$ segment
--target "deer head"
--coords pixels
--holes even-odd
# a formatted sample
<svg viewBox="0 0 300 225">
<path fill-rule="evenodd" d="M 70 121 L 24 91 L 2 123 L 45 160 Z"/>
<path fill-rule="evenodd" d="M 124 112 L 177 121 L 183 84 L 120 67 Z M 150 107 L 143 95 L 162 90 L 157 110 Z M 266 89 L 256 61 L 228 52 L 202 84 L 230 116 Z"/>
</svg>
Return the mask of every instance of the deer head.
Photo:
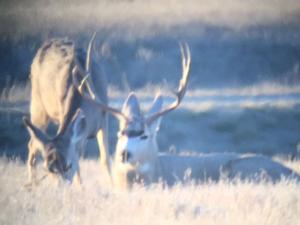
<svg viewBox="0 0 300 225">
<path fill-rule="evenodd" d="M 186 44 L 180 46 L 182 57 L 182 77 L 179 84 L 178 90 L 175 92 L 176 100 L 168 106 L 163 107 L 163 99 L 161 95 L 157 95 L 155 98 L 151 108 L 147 113 L 143 113 L 140 108 L 140 105 L 135 93 L 130 93 L 123 105 L 122 110 L 119 110 L 103 104 L 91 96 L 95 96 L 93 88 L 88 80 L 88 74 L 86 74 L 85 79 L 80 83 L 74 75 L 74 82 L 80 92 L 85 96 L 96 102 L 99 108 L 99 109 L 107 111 L 113 114 L 119 121 L 119 129 L 115 155 L 114 165 L 116 169 L 126 171 L 124 176 L 131 180 L 136 178 L 140 179 L 149 180 L 154 171 L 155 161 L 157 157 L 158 149 L 156 139 L 156 137 L 162 117 L 166 114 L 177 108 L 180 104 L 185 94 L 189 77 L 189 73 L 191 58 L 188 46 Z M 83 92 L 82 89 L 83 85 L 87 85 L 88 94 Z"/>
<path fill-rule="evenodd" d="M 41 130 L 32 124 L 30 120 L 26 117 L 23 118 L 23 121 L 31 137 L 30 145 L 34 145 L 31 147 L 34 149 L 39 149 L 44 159 L 44 166 L 47 172 L 60 176 L 67 179 L 66 175 L 72 167 L 72 157 L 70 157 L 74 152 L 78 151 L 77 146 L 79 145 L 83 138 L 85 127 L 85 118 L 81 110 L 78 109 L 66 132 L 62 135 L 51 138 L 48 136 Z"/>
</svg>

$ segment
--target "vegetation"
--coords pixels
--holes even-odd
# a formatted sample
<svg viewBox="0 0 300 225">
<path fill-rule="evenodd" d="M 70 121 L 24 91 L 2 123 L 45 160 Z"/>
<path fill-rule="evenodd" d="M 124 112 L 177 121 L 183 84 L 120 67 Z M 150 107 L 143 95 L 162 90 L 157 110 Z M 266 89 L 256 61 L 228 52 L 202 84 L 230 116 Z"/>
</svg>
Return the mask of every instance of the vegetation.
<svg viewBox="0 0 300 225">
<path fill-rule="evenodd" d="M 189 184 L 185 185 L 179 184 L 170 189 L 164 188 L 159 184 L 147 188 L 135 187 L 131 192 L 122 192 L 111 189 L 109 184 L 99 172 L 98 162 L 86 160 L 81 161 L 82 168 L 83 190 L 76 185 L 60 184 L 54 184 L 49 176 L 39 186 L 29 191 L 24 186 L 27 173 L 25 165 L 17 161 L 7 161 L 1 158 L 0 165 L 0 203 L 1 207 L 0 224 L 12 225 L 59 224 L 132 224 L 199 224 L 212 225 L 216 224 L 229 225 L 253 225 L 257 224 L 272 225 L 298 225 L 300 220 L 300 204 L 299 185 L 291 180 L 283 180 L 275 185 L 268 183 L 235 182 L 235 185 L 225 180 L 217 183 L 207 183 L 200 185 Z M 299 161 L 293 163 L 289 162 L 289 166 L 297 167 Z"/>
</svg>

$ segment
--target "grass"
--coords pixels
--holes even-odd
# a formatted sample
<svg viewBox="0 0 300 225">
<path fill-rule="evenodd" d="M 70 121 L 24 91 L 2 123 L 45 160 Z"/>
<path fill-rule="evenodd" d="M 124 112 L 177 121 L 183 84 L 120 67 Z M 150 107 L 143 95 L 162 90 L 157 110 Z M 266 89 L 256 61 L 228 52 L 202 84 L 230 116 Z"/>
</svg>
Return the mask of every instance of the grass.
<svg viewBox="0 0 300 225">
<path fill-rule="evenodd" d="M 269 83 L 253 86 L 228 89 L 208 89 L 188 90 L 184 99 L 179 109 L 164 117 L 158 140 L 160 148 L 165 151 L 174 145 L 178 149 L 210 152 L 221 151 L 253 152 L 271 155 L 279 153 L 290 154 L 294 152 L 299 141 L 299 92 L 299 85 L 292 86 Z M 27 143 L 23 141 L 27 131 L 24 126 L 21 119 L 23 115 L 29 115 L 30 83 L 24 85 L 15 84 L 10 88 L 6 88 L 0 97 L 0 147 L 5 150 L 6 155 L 12 155 L 6 153 L 13 153 L 12 149 L 19 145 L 22 158 L 25 158 L 24 150 Z M 149 84 L 140 89 L 134 90 L 141 102 L 141 107 L 146 113 L 153 100 L 155 93 L 160 92 L 165 96 L 165 104 L 170 103 L 171 89 L 176 89 L 165 84 L 161 85 Z M 126 97 L 130 91 L 122 91 L 109 84 L 108 94 L 111 105 L 120 109 Z M 110 144 L 114 147 L 118 125 L 116 120 L 111 119 Z M 252 107 L 245 105 L 246 102 L 252 102 Z M 280 102 L 284 102 L 287 106 L 283 107 Z M 99 153 L 96 149 L 91 152 Z M 257 98 L 254 96 L 262 96 Z"/>
<path fill-rule="evenodd" d="M 6 26 L 3 30 L 7 33 L 13 31 L 19 33 L 37 33 L 42 30 L 50 30 L 54 27 L 59 27 L 63 30 L 67 29 L 70 32 L 77 32 L 94 26 L 105 29 L 112 27 L 122 32 L 130 30 L 135 35 L 147 35 L 151 34 L 154 28 L 160 32 L 168 31 L 177 26 L 183 26 L 196 23 L 215 26 L 226 27 L 236 30 L 257 25 L 273 24 L 279 22 L 283 24 L 291 22 L 298 22 L 297 18 L 300 6 L 297 0 L 280 1 L 263 0 L 265 1 L 254 0 L 250 1 L 232 0 L 221 1 L 217 0 L 210 1 L 200 0 L 179 1 L 173 0 L 166 0 L 162 1 L 154 0 L 146 2 L 142 1 L 109 1 L 105 0 L 99 1 L 92 0 L 86 1 L 79 0 L 73 1 L 68 0 L 56 2 L 27 0 L 23 2 L 14 2 L 1 4 L 0 14 L 8 23 L 18 27 L 17 31 L 10 26 Z"/>
<path fill-rule="evenodd" d="M 171 189 L 163 189 L 161 185 L 155 185 L 148 188 L 136 187 L 130 192 L 122 192 L 113 190 L 101 176 L 97 162 L 85 160 L 81 162 L 83 181 L 83 190 L 74 185 L 62 184 L 54 184 L 50 178 L 45 179 L 41 185 L 30 192 L 23 188 L 27 176 L 25 165 L 17 161 L 6 161 L 3 157 L 0 161 L 0 224 L 10 225 L 61 224 L 132 224 L 201 224 L 210 225 L 214 224 L 231 225 L 245 225 L 256 224 L 273 225 L 295 225 L 300 224 L 300 202 L 299 185 L 293 181 L 284 180 L 276 184 L 260 183 L 259 184 L 238 182 L 234 185 L 225 181 L 221 181 L 217 183 L 208 183 L 196 186 L 192 184 L 184 185 L 179 184 Z M 298 165 L 300 161 L 289 164 Z"/>
<path fill-rule="evenodd" d="M 281 84 L 274 82 L 262 82 L 255 85 L 251 85 L 243 87 L 225 88 L 199 88 L 189 89 L 186 94 L 186 98 L 193 100 L 197 99 L 201 100 L 202 104 L 209 103 L 209 101 L 218 100 L 215 98 L 228 98 L 228 106 L 231 106 L 230 98 L 234 97 L 247 98 L 249 100 L 240 105 L 243 107 L 250 107 L 252 102 L 253 105 L 266 106 L 264 105 L 271 104 L 268 100 L 257 101 L 254 97 L 265 96 L 273 96 L 296 95 L 300 94 L 300 84 Z M 173 97 L 172 92 L 178 87 L 168 84 L 166 80 L 162 80 L 161 84 L 154 84 L 148 83 L 144 86 L 135 90 L 129 88 L 125 90 L 110 84 L 108 86 L 108 97 L 113 100 L 124 99 L 132 91 L 134 91 L 141 100 L 152 100 L 155 96 L 158 93 L 168 97 Z M 31 86 L 29 81 L 23 84 L 16 83 L 10 86 L 5 87 L 0 93 L 0 103 L 7 103 L 11 104 L 23 102 L 28 102 L 30 99 Z M 199 101 L 195 103 L 186 101 L 184 103 L 186 107 L 191 108 L 197 111 L 201 111 L 201 109 L 194 109 L 195 104 L 199 105 Z M 280 107 L 280 99 L 272 103 L 276 106 Z M 299 104 L 299 101 L 291 101 L 292 105 Z M 288 108 L 291 104 L 284 99 L 282 102 L 286 102 Z M 226 107 L 226 101 L 222 99 L 225 103 L 222 104 Z"/>
<path fill-rule="evenodd" d="M 160 184 L 148 188 L 136 187 L 130 192 L 119 192 L 112 189 L 107 181 L 102 178 L 97 161 L 82 160 L 83 190 L 75 186 L 66 184 L 53 184 L 52 180 L 47 178 L 41 185 L 30 192 L 23 187 L 27 179 L 27 170 L 25 165 L 17 160 L 11 161 L 1 158 L 0 163 L 0 224 L 31 224 L 90 224 L 191 224 L 245 225 L 252 224 L 276 225 L 283 224 L 300 225 L 300 203 L 299 184 L 289 180 L 284 180 L 274 185 L 263 183 L 258 184 L 239 182 L 233 184 L 223 181 L 198 185 L 178 185 L 170 189 L 163 189 Z M 297 32 L 292 29 L 299 20 L 300 5 L 298 0 L 277 1 L 267 0 L 257 0 L 245 1 L 239 0 L 213 1 L 200 0 L 178 1 L 174 0 L 128 1 L 65 0 L 58 2 L 28 0 L 19 2 L 13 0 L 8 3 L 0 3 L 0 17 L 3 21 L 0 31 L 4 45 L 6 39 L 18 40 L 27 37 L 33 40 L 29 47 L 32 55 L 39 41 L 59 34 L 75 36 L 79 34 L 88 36 L 95 30 L 101 30 L 101 38 L 109 40 L 120 37 L 131 40 L 141 37 L 147 39 L 164 34 L 171 35 L 177 41 L 182 36 L 201 37 L 206 35 L 206 29 L 220 27 L 224 29 L 221 39 L 230 39 L 231 32 L 240 34 L 245 40 L 264 34 L 267 42 L 273 43 L 274 36 L 277 42 L 298 43 Z M 227 137 L 220 134 L 232 129 L 226 115 L 217 114 L 217 121 L 214 127 L 219 132 L 219 136 L 205 130 L 215 118 L 211 117 L 210 110 L 223 106 L 230 108 L 240 104 L 243 109 L 263 107 L 274 104 L 280 108 L 288 108 L 299 104 L 299 101 L 288 102 L 284 99 L 280 101 L 257 100 L 252 98 L 261 95 L 280 95 L 299 94 L 299 85 L 292 86 L 264 83 L 259 86 L 230 89 L 196 90 L 188 92 L 183 107 L 194 110 L 196 115 L 181 111 L 167 117 L 160 135 L 167 143 L 161 142 L 165 150 L 169 144 L 181 148 L 179 143 L 169 143 L 170 135 L 178 138 L 178 131 L 183 128 L 191 133 L 180 140 L 185 148 L 198 149 L 217 148 L 217 144 L 226 146 Z M 30 85 L 16 86 L 3 90 L 0 98 L 2 127 L 0 136 L 1 142 L 19 143 L 18 136 L 24 138 L 25 129 L 21 130 L 21 115 L 19 111 L 28 112 Z M 296 117 L 288 120 L 290 113 L 276 115 L 274 123 L 262 123 L 271 128 L 278 121 L 284 121 L 276 127 L 279 133 L 275 133 L 275 137 L 280 137 L 295 145 L 297 125 L 299 110 L 295 109 L 292 113 Z M 159 87 L 149 85 L 137 91 L 141 99 L 147 99 L 157 90 L 170 93 L 167 86 Z M 179 120 L 181 124 L 172 126 L 173 133 L 163 134 L 164 129 L 168 131 L 167 124 L 178 120 L 178 115 L 186 115 L 187 120 L 199 125 L 192 131 L 184 118 Z M 143 62 L 157 56 L 148 48 L 139 48 L 136 58 L 142 58 Z M 109 97 L 117 99 L 124 98 L 124 92 L 112 87 L 109 91 Z M 224 99 L 217 101 L 220 96 L 230 97 L 239 96 L 247 98 L 237 102 Z M 274 137 L 266 134 L 258 144 L 273 143 Z M 299 161 L 295 162 L 283 162 L 300 173 Z M 5 111 L 9 109 L 18 111 L 17 117 Z M 296 63 L 291 73 L 297 75 L 299 67 Z M 271 149 L 283 149 L 275 141 Z M 201 120 L 201 111 L 209 112 L 205 118 Z M 274 35 L 267 27 L 275 25 Z M 257 26 L 265 28 L 260 31 L 250 29 Z M 18 51 L 27 53 L 27 49 L 20 46 Z M 242 133 L 244 126 L 238 125 L 238 133 Z M 246 124 L 252 129 L 252 120 Z M 34 40 L 35 36 L 42 36 L 38 41 Z M 12 149 L 9 144 L 6 148 L 12 153 Z M 277 31 L 276 26 L 286 28 Z M 253 147 L 260 139 L 250 144 Z M 192 140 L 201 140 L 196 145 Z M 285 29 L 293 31 L 291 36 Z M 25 144 L 19 148 L 26 149 Z M 191 101 L 197 96 L 197 101 Z M 118 105 L 120 101 L 112 103 Z"/>
<path fill-rule="evenodd" d="M 2 91 L 1 89 L 0 96 L 0 103 L 5 103 L 9 105 L 18 104 L 29 102 L 31 90 L 31 87 L 30 82 L 26 82 L 25 84 L 15 84 L 11 86 L 4 87 Z"/>
<path fill-rule="evenodd" d="M 24 185 L 27 181 L 27 170 L 25 164 L 17 160 L 8 161 L 0 157 L 0 224 L 10 225 L 61 224 L 127 224 L 133 225 L 138 224 L 165 224 L 246 225 L 258 224 L 271 225 L 295 225 L 300 224 L 300 196 L 299 191 L 300 185 L 291 180 L 284 180 L 274 185 L 267 183 L 238 182 L 234 184 L 224 181 L 216 183 L 207 183 L 199 185 L 189 184 L 185 185 L 179 184 L 171 189 L 165 189 L 159 184 L 147 188 L 135 187 L 129 192 L 122 192 L 113 189 L 107 180 L 103 179 L 98 162 L 91 160 L 81 160 L 83 184 L 83 190 L 75 185 L 62 184 L 55 184 L 51 178 L 47 178 L 37 187 L 31 191 L 25 190 Z M 1 102 L 15 104 L 29 99 L 29 94 L 30 86 L 21 87 L 16 86 L 7 90 L 7 95 L 1 97 Z M 184 110 L 179 111 L 165 118 L 164 124 L 169 124 L 180 115 L 180 121 L 184 124 L 191 120 L 196 126 L 198 116 L 203 114 L 190 114 Z M 226 118 L 223 114 L 218 120 L 208 112 L 196 127 L 207 127 L 211 118 L 218 129 L 229 129 Z M 154 87 L 149 86 L 144 89 L 138 90 L 138 96 L 147 98 L 152 94 Z M 300 173 L 300 161 L 293 162 L 276 159 Z M 123 96 L 111 87 L 108 95 L 118 98 Z M 20 125 L 12 123 L 13 116 L 7 118 L 2 121 L 8 121 L 7 127 L 16 127 Z M 7 137 L 14 137 L 17 129 L 7 129 L 5 134 L 11 130 Z M 188 135 L 186 146 L 193 141 L 193 135 Z M 176 127 L 184 128 L 182 124 L 173 125 L 172 131 L 176 131 Z M 202 130 L 201 140 L 206 140 L 205 135 Z M 159 137 L 169 140 L 161 133 Z M 188 97 L 193 97 L 193 93 L 188 93 Z M 181 117 L 186 114 L 193 117 Z M 261 116 L 270 114 L 264 112 Z M 262 116 L 261 121 L 267 121 Z M 298 115 L 297 109 L 294 116 Z M 241 119 L 248 122 L 247 118 Z M 176 148 L 180 145 L 175 143 Z M 39 177 L 43 175 L 40 171 Z M 197 135 L 195 140 L 199 139 Z"/>
</svg>

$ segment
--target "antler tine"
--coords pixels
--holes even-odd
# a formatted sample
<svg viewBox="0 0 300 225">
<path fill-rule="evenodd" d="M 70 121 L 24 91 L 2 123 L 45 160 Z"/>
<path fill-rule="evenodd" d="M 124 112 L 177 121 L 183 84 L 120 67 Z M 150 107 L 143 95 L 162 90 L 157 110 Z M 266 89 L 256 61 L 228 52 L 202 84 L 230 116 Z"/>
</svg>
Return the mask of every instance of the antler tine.
<svg viewBox="0 0 300 225">
<path fill-rule="evenodd" d="M 87 73 L 81 69 L 77 66 L 75 66 L 72 72 L 73 79 L 73 83 L 74 85 L 77 89 L 81 95 L 84 95 L 83 90 L 84 85 L 86 85 L 88 91 L 90 96 L 93 100 L 97 100 L 97 96 L 94 93 L 92 89 L 89 84 L 88 79 L 90 75 L 91 74 Z M 83 78 L 80 83 L 77 76 L 78 73 L 80 73 Z"/>
<path fill-rule="evenodd" d="M 85 69 L 87 73 L 90 73 L 91 63 L 91 53 L 94 42 L 97 32 L 94 32 L 88 46 L 87 51 L 87 55 Z"/>
<path fill-rule="evenodd" d="M 87 89 L 88 93 L 92 99 L 97 101 L 98 103 L 100 100 L 95 90 L 95 89 L 91 75 L 91 53 L 94 42 L 97 32 L 94 32 L 92 36 L 87 49 L 86 66 L 85 71 L 79 66 L 75 66 L 75 68 L 73 70 L 73 80 L 77 81 L 76 82 L 76 85 L 75 85 L 82 96 L 83 94 L 83 86 L 85 85 Z M 74 73 L 79 72 L 83 78 L 79 85 L 79 82 L 76 76 L 75 77 Z"/>
<path fill-rule="evenodd" d="M 183 72 L 182 73 L 182 77 L 180 81 L 179 88 L 177 93 L 180 94 L 181 94 L 181 99 L 182 99 L 186 91 L 187 84 L 189 77 L 189 71 L 191 59 L 189 47 L 188 47 L 187 43 L 184 43 L 184 48 L 182 44 L 180 46 L 182 58 L 182 68 Z"/>
<path fill-rule="evenodd" d="M 176 95 L 176 100 L 167 107 L 161 111 L 150 116 L 146 119 L 146 123 L 150 124 L 151 123 L 158 118 L 163 115 L 177 108 L 181 102 L 185 94 L 189 77 L 189 73 L 191 60 L 191 56 L 189 48 L 187 44 L 185 43 L 184 45 L 180 44 L 180 48 L 182 59 L 182 77 L 179 82 L 179 86 L 177 92 L 173 93 Z"/>
<path fill-rule="evenodd" d="M 85 98 L 95 103 L 96 106 L 101 110 L 109 112 L 113 115 L 118 119 L 123 119 L 128 120 L 128 118 L 120 111 L 104 104 L 100 101 L 100 99 L 95 91 L 95 90 L 91 76 L 91 52 L 95 37 L 96 37 L 96 32 L 95 32 L 92 37 L 89 43 L 87 51 L 86 68 L 85 72 L 80 66 L 76 65 L 72 71 L 73 81 L 74 86 L 75 86 L 81 95 Z M 87 87 L 88 95 L 84 94 L 83 88 L 84 84 Z M 77 76 L 78 72 L 83 78 L 80 83 Z"/>
<path fill-rule="evenodd" d="M 101 101 L 94 100 L 89 97 L 87 97 L 88 100 L 90 98 L 91 101 L 95 103 L 94 104 L 99 108 L 99 110 L 105 111 L 110 113 L 114 116 L 119 120 L 124 120 L 129 121 L 129 118 L 119 110 L 108 105 L 103 104 Z"/>
<path fill-rule="evenodd" d="M 83 89 L 82 91 L 83 87 L 84 83 L 85 83 L 89 76 L 89 74 L 87 74 L 82 80 L 78 88 L 79 89 L 81 94 L 83 93 Z M 94 99 L 95 99 L 95 96 L 93 95 L 90 96 Z M 87 86 L 89 86 L 88 84 Z"/>
<path fill-rule="evenodd" d="M 179 43 L 181 55 L 182 57 L 182 68 L 185 68 L 186 60 L 185 52 L 183 51 L 185 51 L 182 43 Z"/>
<path fill-rule="evenodd" d="M 95 93 L 94 88 L 91 87 L 93 87 L 92 82 L 90 83 L 89 84 L 88 79 L 91 80 L 89 77 L 90 77 L 90 74 L 87 74 L 82 80 L 80 86 L 79 85 L 78 89 L 81 90 L 81 95 L 82 93 L 83 84 L 84 85 L 86 85 L 87 89 L 89 94 L 92 99 L 98 102 L 100 101 L 98 97 Z"/>
<path fill-rule="evenodd" d="M 77 89 L 82 96 L 90 101 L 91 101 L 101 110 L 106 111 L 110 113 L 120 120 L 120 119 L 124 119 L 127 121 L 129 120 L 120 110 L 116 109 L 104 104 L 98 99 L 96 95 L 94 95 L 92 90 L 89 84 L 88 77 L 91 75 L 85 73 L 76 66 L 75 66 L 72 72 L 73 78 L 73 84 Z M 82 74 L 84 77 L 82 81 L 80 83 L 79 81 L 76 75 L 77 75 L 78 72 Z M 82 90 L 84 85 L 86 85 L 89 93 L 88 95 L 85 95 Z"/>
<path fill-rule="evenodd" d="M 91 68 L 92 58 L 91 60 L 92 54 L 92 50 L 94 42 L 97 32 L 94 32 L 92 36 L 88 46 L 87 51 L 86 65 L 84 78 L 81 83 L 81 86 L 83 86 L 83 84 L 87 84 L 86 85 L 88 92 L 92 99 L 93 99 L 99 102 L 99 96 L 98 96 L 93 83 L 92 77 L 90 76 L 91 72 Z"/>
</svg>

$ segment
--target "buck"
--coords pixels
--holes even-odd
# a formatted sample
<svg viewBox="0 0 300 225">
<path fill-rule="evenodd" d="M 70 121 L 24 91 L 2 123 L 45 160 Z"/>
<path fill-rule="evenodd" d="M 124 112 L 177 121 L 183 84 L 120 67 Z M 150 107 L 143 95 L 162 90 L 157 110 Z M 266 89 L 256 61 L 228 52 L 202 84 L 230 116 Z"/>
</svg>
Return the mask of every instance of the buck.
<svg viewBox="0 0 300 225">
<path fill-rule="evenodd" d="M 283 176 L 295 178 L 300 181 L 300 175 L 280 164 L 262 156 L 244 156 L 233 153 L 220 153 L 192 156 L 188 156 L 159 153 L 156 137 L 159 129 L 161 120 L 164 115 L 176 109 L 182 101 L 186 91 L 189 78 L 189 72 L 191 60 L 190 50 L 186 44 L 180 46 L 182 58 L 182 75 L 176 95 L 176 100 L 166 107 L 163 107 L 163 99 L 161 95 L 157 95 L 150 109 L 146 114 L 142 113 L 138 99 L 134 93 L 130 93 L 123 105 L 121 110 L 111 107 L 104 103 L 92 98 L 95 94 L 93 89 L 93 85 L 88 73 L 81 73 L 84 78 L 80 83 L 77 76 L 73 76 L 73 82 L 82 97 L 88 99 L 101 110 L 112 114 L 119 120 L 119 128 L 118 137 L 115 154 L 112 167 L 112 177 L 115 188 L 128 189 L 135 183 L 150 184 L 161 180 L 168 185 L 172 185 L 180 181 L 184 181 L 188 178 L 197 181 L 213 180 L 217 181 L 225 174 L 228 178 L 232 179 L 238 176 L 243 179 L 254 179 L 259 178 L 262 171 L 266 177 L 273 181 L 277 181 Z M 81 117 L 83 121 L 88 118 L 83 113 Z M 87 92 L 82 91 L 85 85 Z"/>
<path fill-rule="evenodd" d="M 101 110 L 108 112 L 115 116 L 119 121 L 119 129 L 117 147 L 115 154 L 113 173 L 113 181 L 116 186 L 120 186 L 120 180 L 122 180 L 123 174 L 127 179 L 131 174 L 146 182 L 152 182 L 154 175 L 158 152 L 158 148 L 156 140 L 156 133 L 158 129 L 161 117 L 165 114 L 177 108 L 180 104 L 184 96 L 186 91 L 190 65 L 191 60 L 190 53 L 188 46 L 186 44 L 180 46 L 182 57 L 182 65 L 183 69 L 182 76 L 176 96 L 176 101 L 169 105 L 169 106 L 161 110 L 162 104 L 162 96 L 158 95 L 149 113 L 149 115 L 145 116 L 141 112 L 137 98 L 134 93 L 130 94 L 125 102 L 121 111 L 111 107 L 104 103 L 99 101 L 94 101 Z M 85 98 L 93 101 L 92 95 L 93 97 L 95 95 L 91 79 L 87 79 L 90 75 L 86 73 L 81 85 L 76 76 L 73 76 L 73 81 L 79 92 Z M 81 88 L 85 85 L 88 93 L 84 93 Z"/>
<path fill-rule="evenodd" d="M 97 64 L 92 58 L 92 51 L 95 35 L 95 33 L 89 43 L 85 57 L 84 51 L 75 48 L 74 43 L 67 39 L 54 39 L 47 42 L 38 50 L 31 67 L 31 87 L 30 120 L 24 117 L 24 122 L 30 134 L 30 139 L 28 145 L 29 152 L 27 161 L 30 182 L 36 181 L 36 158 L 38 153 L 41 153 L 46 171 L 71 181 L 76 173 L 79 183 L 80 181 L 79 156 L 83 149 L 88 138 L 95 138 L 96 136 L 100 150 L 100 164 L 108 174 L 110 167 L 110 163 L 107 139 L 108 134 L 107 127 L 108 119 L 106 111 L 98 108 L 97 101 L 107 105 L 107 83 L 105 78 L 99 72 L 100 70 Z M 93 94 L 90 98 L 86 98 L 81 94 L 87 91 L 85 87 L 78 87 L 74 86 L 73 78 L 81 79 L 88 74 L 89 75 L 87 79 L 92 81 L 88 87 L 93 89 Z M 45 133 L 50 121 L 56 123 L 58 127 L 55 137 L 50 137 Z"/>
<path fill-rule="evenodd" d="M 112 174 L 114 186 L 121 189 L 128 189 L 135 183 L 140 183 L 147 185 L 160 180 L 169 185 L 189 179 L 200 181 L 210 180 L 217 181 L 225 175 L 229 178 L 232 179 L 238 176 L 244 179 L 255 179 L 260 176 L 259 172 L 263 172 L 274 181 L 278 180 L 283 176 L 292 176 L 300 180 L 296 173 L 280 164 L 262 156 L 244 156 L 233 153 L 219 153 L 194 156 L 189 156 L 159 153 L 159 151 L 156 139 L 162 117 L 178 107 L 182 101 L 186 91 L 189 78 L 189 74 L 191 59 L 190 51 L 186 44 L 181 46 L 182 64 L 182 75 L 176 95 L 176 100 L 168 106 L 163 107 L 163 99 L 161 95 L 157 95 L 150 109 L 146 114 L 141 111 L 139 102 L 134 92 L 130 93 L 123 105 L 121 110 L 115 109 L 105 105 L 98 104 L 100 108 L 114 115 L 119 120 L 119 128 L 118 137 L 115 154 L 112 167 Z M 92 92 L 87 96 L 93 96 Z M 88 86 L 89 81 L 85 82 Z"/>
<path fill-rule="evenodd" d="M 180 104 L 185 94 L 189 77 L 189 73 L 191 60 L 190 52 L 188 44 L 180 45 L 180 47 L 182 58 L 182 75 L 176 95 L 176 100 L 165 108 L 162 108 L 163 104 L 163 99 L 161 95 L 157 95 L 149 111 L 145 116 L 141 111 L 139 102 L 135 94 L 136 93 L 130 93 L 125 102 L 120 113 L 122 116 L 117 117 L 119 121 L 119 129 L 113 168 L 113 178 L 115 186 L 128 188 L 136 181 L 148 184 L 154 181 L 158 173 L 158 147 L 156 137 L 158 131 L 162 116 L 176 109 Z"/>
</svg>

